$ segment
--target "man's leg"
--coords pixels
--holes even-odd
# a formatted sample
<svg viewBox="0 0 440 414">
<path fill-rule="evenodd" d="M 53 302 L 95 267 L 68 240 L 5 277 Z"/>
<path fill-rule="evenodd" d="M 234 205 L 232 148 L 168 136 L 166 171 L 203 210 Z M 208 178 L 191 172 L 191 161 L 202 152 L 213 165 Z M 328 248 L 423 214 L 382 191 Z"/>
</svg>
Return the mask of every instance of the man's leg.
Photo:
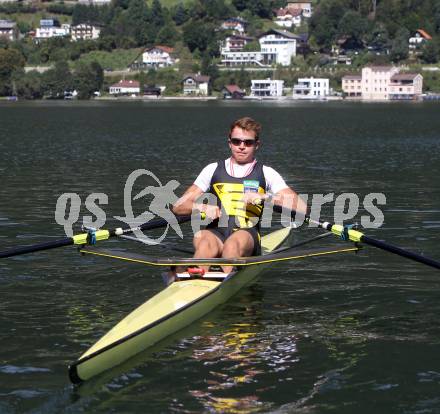
<svg viewBox="0 0 440 414">
<path fill-rule="evenodd" d="M 194 236 L 193 243 L 195 249 L 194 258 L 215 258 L 220 257 L 221 253 L 223 249 L 223 242 L 212 232 L 208 230 L 201 230 Z M 209 270 L 209 266 L 200 266 L 207 271 Z"/>
<path fill-rule="evenodd" d="M 240 257 L 251 256 L 253 252 L 254 248 L 254 240 L 252 236 L 249 231 L 241 230 L 237 230 L 231 234 L 231 235 L 224 243 L 222 255 L 223 258 L 235 258 Z M 224 273 L 228 273 L 232 271 L 232 266 L 223 266 Z"/>
</svg>

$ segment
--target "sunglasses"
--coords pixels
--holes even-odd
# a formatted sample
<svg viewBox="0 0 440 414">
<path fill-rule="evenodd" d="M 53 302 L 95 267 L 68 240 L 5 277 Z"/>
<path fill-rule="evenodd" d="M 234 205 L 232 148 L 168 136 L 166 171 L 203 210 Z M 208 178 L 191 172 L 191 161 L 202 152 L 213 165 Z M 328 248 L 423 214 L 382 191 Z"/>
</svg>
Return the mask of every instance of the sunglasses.
<svg viewBox="0 0 440 414">
<path fill-rule="evenodd" d="M 229 140 L 233 146 L 240 146 L 242 142 L 245 146 L 248 147 L 254 146 L 257 142 L 257 140 L 255 139 L 244 139 L 234 138 L 230 138 Z"/>
</svg>

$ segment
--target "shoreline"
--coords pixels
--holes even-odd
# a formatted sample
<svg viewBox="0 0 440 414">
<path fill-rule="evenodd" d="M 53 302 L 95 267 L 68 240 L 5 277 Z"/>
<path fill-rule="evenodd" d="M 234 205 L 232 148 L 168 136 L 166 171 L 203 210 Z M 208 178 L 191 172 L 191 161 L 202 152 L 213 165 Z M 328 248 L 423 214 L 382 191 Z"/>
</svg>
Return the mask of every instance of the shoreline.
<svg viewBox="0 0 440 414">
<path fill-rule="evenodd" d="M 294 98 L 290 96 L 276 97 L 253 97 L 247 96 L 241 99 L 233 99 L 211 96 L 163 96 L 159 97 L 153 96 L 126 96 L 116 97 L 110 96 L 96 97 L 88 100 L 66 99 L 21 99 L 15 96 L 10 96 L 0 97 L 0 102 L 14 103 L 19 102 L 110 102 L 153 102 L 170 101 L 203 102 L 213 101 L 222 102 L 232 102 L 237 103 L 241 102 L 290 103 L 304 103 L 308 102 L 313 103 L 341 102 L 374 104 L 375 103 L 394 103 L 398 102 L 403 103 L 438 102 L 440 102 L 440 94 L 438 95 L 427 95 L 415 100 L 364 100 L 356 98 L 333 96 L 319 99 L 309 98 Z"/>
</svg>

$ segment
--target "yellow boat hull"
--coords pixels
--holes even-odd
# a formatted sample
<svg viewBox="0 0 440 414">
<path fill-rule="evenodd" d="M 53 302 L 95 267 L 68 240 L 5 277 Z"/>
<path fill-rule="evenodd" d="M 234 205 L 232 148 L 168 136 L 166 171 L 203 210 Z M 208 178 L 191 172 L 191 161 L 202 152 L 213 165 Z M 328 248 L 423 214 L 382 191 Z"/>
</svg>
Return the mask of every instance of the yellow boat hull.
<svg viewBox="0 0 440 414">
<path fill-rule="evenodd" d="M 87 380 L 107 370 L 116 366 L 175 332 L 187 326 L 208 313 L 227 300 L 245 286 L 253 282 L 258 276 L 269 264 L 263 265 L 252 265 L 231 274 L 222 281 L 218 281 L 199 279 L 193 279 L 175 282 L 136 309 L 120 322 L 90 348 L 73 364 L 69 368 L 69 375 L 72 382 L 77 383 Z M 281 229 L 262 238 L 262 247 L 264 252 L 269 252 L 276 248 L 288 237 L 290 229 Z"/>
</svg>

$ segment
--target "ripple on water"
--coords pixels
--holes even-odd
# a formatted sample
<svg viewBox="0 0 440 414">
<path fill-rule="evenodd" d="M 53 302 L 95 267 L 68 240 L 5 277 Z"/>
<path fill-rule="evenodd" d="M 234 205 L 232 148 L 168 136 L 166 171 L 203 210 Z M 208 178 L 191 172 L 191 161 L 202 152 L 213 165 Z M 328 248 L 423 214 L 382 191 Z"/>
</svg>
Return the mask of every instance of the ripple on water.
<svg viewBox="0 0 440 414">
<path fill-rule="evenodd" d="M 0 366 L 0 373 L 5 374 L 29 374 L 45 372 L 45 373 L 50 372 L 51 372 L 51 370 L 47 368 L 43 368 L 27 366 L 22 366 L 6 365 L 2 365 L 4 366 Z"/>
</svg>

